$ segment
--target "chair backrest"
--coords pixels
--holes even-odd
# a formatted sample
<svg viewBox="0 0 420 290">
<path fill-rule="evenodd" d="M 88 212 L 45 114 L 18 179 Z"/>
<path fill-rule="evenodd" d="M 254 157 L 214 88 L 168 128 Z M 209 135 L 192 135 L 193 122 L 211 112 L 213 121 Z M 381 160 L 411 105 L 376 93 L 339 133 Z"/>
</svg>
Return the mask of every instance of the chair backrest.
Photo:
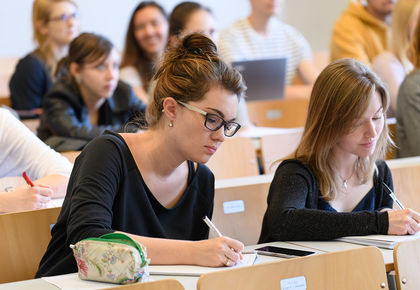
<svg viewBox="0 0 420 290">
<path fill-rule="evenodd" d="M 243 290 L 254 289 L 262 289 L 266 290 L 277 289 L 321 289 L 325 290 L 340 289 L 388 289 L 386 273 L 382 254 L 376 247 L 364 247 L 350 250 L 320 254 L 298 258 L 254 265 L 209 273 L 201 276 L 198 281 L 197 290 L 219 289 L 217 290 L 232 289 L 239 289 Z"/>
<path fill-rule="evenodd" d="M 216 185 L 212 220 L 221 232 L 224 235 L 241 241 L 246 245 L 252 245 L 257 244 L 261 230 L 263 217 L 267 207 L 267 197 L 269 189 L 273 176 L 271 175 L 263 175 L 261 176 L 224 180 L 229 185 L 222 187 Z M 212 237 L 216 235 L 211 232 Z"/>
<path fill-rule="evenodd" d="M 2 236 L 0 240 L 0 255 L 1 259 L 0 268 L 0 283 L 31 279 L 34 277 L 39 265 L 41 259 L 51 238 L 50 230 L 51 225 L 55 223 L 60 212 L 61 208 L 49 208 L 38 210 L 12 213 L 8 213 L 0 215 L 0 232 Z"/>
<path fill-rule="evenodd" d="M 161 280 L 155 281 L 141 283 L 137 283 L 125 285 L 118 286 L 110 288 L 106 288 L 106 289 L 125 290 L 165 290 L 169 289 L 174 290 L 181 290 L 185 289 L 182 284 L 178 281 L 174 279 L 165 279 Z"/>
<path fill-rule="evenodd" d="M 214 174 L 216 179 L 222 179 L 239 177 L 259 175 L 258 161 L 257 160 L 256 151 L 253 142 L 250 138 L 242 137 L 235 137 L 233 138 L 227 138 L 221 145 L 215 153 L 206 164 L 211 169 Z"/>
<path fill-rule="evenodd" d="M 389 134 L 394 143 L 396 142 L 396 118 L 387 118 L 386 121 L 388 126 Z M 396 158 L 396 148 L 394 147 L 392 147 L 390 151 L 387 151 L 385 159 L 387 160 Z"/>
<path fill-rule="evenodd" d="M 414 158 L 404 158 L 400 159 L 388 160 L 387 163 L 391 170 L 393 181 L 395 194 L 402 204 L 415 210 L 420 212 L 420 196 L 418 192 L 420 185 L 420 157 L 416 157 Z"/>
<path fill-rule="evenodd" d="M 257 126 L 266 127 L 294 128 L 301 127 L 305 125 L 309 102 L 309 98 L 307 99 L 289 99 L 277 100 L 255 101 L 250 101 L 246 102 L 250 122 Z"/>
<path fill-rule="evenodd" d="M 274 173 L 277 168 L 278 164 L 276 164 L 276 161 L 291 157 L 291 155 L 297 148 L 302 138 L 303 128 L 294 128 L 292 129 L 286 129 L 290 132 L 285 132 L 280 134 L 263 136 L 260 140 L 261 149 L 262 161 L 264 172 L 266 174 Z"/>
<path fill-rule="evenodd" d="M 420 270 L 420 239 L 415 239 L 402 242 L 397 244 L 393 251 L 394 261 L 394 266 L 396 274 L 396 283 L 399 290 L 415 290 L 419 289 L 420 281 L 419 268 Z"/>
</svg>

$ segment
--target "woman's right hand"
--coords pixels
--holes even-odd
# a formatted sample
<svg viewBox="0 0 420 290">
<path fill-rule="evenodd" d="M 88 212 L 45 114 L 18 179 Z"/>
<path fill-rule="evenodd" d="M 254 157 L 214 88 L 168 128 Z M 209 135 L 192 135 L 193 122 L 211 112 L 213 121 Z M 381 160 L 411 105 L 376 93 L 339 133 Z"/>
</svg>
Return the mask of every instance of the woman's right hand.
<svg viewBox="0 0 420 290">
<path fill-rule="evenodd" d="M 198 241 L 193 243 L 193 251 L 191 252 L 193 264 L 204 266 L 216 267 L 227 266 L 233 266 L 242 258 L 241 251 L 243 251 L 244 247 L 243 243 L 239 241 L 224 236 L 217 238 L 211 239 Z"/>
<path fill-rule="evenodd" d="M 407 208 L 407 209 L 396 210 L 392 210 L 388 211 L 388 219 L 389 223 L 388 232 L 389 235 L 405 235 L 409 234 L 412 235 L 420 231 L 420 214 L 412 209 Z"/>
<path fill-rule="evenodd" d="M 0 196 L 2 206 L 1 212 L 12 212 L 30 210 L 45 208 L 47 207 L 47 203 L 51 200 L 51 196 L 53 192 L 49 186 L 37 185 L 30 187 L 26 185 L 21 185 L 23 186 L 16 187 L 14 191 L 10 192 L 2 192 Z"/>
</svg>

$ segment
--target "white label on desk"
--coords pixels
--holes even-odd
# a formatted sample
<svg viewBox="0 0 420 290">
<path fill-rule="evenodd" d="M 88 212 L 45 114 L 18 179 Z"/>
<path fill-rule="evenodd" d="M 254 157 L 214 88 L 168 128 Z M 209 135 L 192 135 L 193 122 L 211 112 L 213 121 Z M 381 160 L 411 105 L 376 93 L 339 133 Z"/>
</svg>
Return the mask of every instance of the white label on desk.
<svg viewBox="0 0 420 290">
<path fill-rule="evenodd" d="M 306 290 L 307 288 L 306 284 L 306 280 L 304 276 L 297 276 L 299 277 L 295 277 L 281 280 L 280 283 L 280 289 L 283 290 Z"/>
<path fill-rule="evenodd" d="M 223 207 L 225 215 L 226 214 L 230 214 L 234 213 L 243 212 L 245 211 L 244 201 L 242 200 L 236 200 L 232 201 L 228 201 L 223 203 Z"/>
</svg>

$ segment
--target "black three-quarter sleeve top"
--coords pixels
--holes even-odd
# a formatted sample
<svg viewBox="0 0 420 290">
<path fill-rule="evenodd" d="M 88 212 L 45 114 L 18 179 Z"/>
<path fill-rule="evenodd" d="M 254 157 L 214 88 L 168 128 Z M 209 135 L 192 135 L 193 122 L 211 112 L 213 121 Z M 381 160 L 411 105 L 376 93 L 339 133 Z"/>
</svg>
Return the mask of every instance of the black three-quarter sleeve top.
<svg viewBox="0 0 420 290">
<path fill-rule="evenodd" d="M 120 135 L 109 131 L 88 144 L 76 161 L 69 182 L 67 193 L 57 222 L 52 231 L 52 238 L 40 264 L 36 277 L 56 275 L 77 272 L 77 266 L 69 245 L 89 237 L 97 237 L 110 232 L 121 231 L 133 234 L 150 237 L 189 240 L 200 240 L 208 238 L 209 229 L 202 219 L 206 215 L 210 217 L 213 211 L 214 189 L 214 176 L 206 166 L 199 164 L 195 172 L 193 163 L 189 160 L 189 178 L 187 188 L 175 206 L 169 209 L 162 206 L 150 191 L 144 181 L 126 143 Z"/>
<path fill-rule="evenodd" d="M 377 162 L 378 172 L 374 174 L 373 187 L 359 203 L 352 212 L 337 212 L 324 200 L 320 192 L 317 178 L 312 169 L 298 160 L 291 159 L 282 162 L 277 169 L 270 188 L 267 200 L 268 207 L 264 217 L 259 243 L 292 240 L 328 240 L 340 237 L 354 235 L 387 234 L 388 228 L 388 213 L 379 211 L 385 208 L 392 208 L 393 201 L 383 186 L 382 182 L 393 188 L 392 178 L 390 170 L 384 161 Z"/>
</svg>

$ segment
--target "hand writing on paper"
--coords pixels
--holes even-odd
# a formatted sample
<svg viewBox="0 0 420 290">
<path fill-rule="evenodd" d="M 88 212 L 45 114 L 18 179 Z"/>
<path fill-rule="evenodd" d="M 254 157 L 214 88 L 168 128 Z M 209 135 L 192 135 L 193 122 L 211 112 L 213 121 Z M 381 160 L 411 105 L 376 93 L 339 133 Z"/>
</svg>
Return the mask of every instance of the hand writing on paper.
<svg viewBox="0 0 420 290">
<path fill-rule="evenodd" d="M 406 208 L 408 209 L 396 210 L 392 210 L 388 211 L 388 219 L 389 221 L 388 234 L 393 235 L 405 235 L 409 234 L 412 235 L 419 231 L 420 231 L 420 214 L 412 209 Z"/>
<path fill-rule="evenodd" d="M 45 208 L 47 207 L 47 203 L 51 200 L 51 196 L 53 192 L 50 186 L 36 184 L 34 187 L 30 187 L 27 185 L 23 185 L 15 188 L 15 190 L 11 192 L 2 192 L 0 196 L 0 207 L 2 212 L 12 212 Z"/>
<path fill-rule="evenodd" d="M 213 267 L 228 266 L 228 267 L 233 266 L 242 258 L 241 252 L 244 248 L 243 242 L 238 241 L 224 236 L 216 238 L 207 240 L 198 241 L 193 244 L 194 249 L 192 254 L 195 260 L 194 264 Z"/>
</svg>

